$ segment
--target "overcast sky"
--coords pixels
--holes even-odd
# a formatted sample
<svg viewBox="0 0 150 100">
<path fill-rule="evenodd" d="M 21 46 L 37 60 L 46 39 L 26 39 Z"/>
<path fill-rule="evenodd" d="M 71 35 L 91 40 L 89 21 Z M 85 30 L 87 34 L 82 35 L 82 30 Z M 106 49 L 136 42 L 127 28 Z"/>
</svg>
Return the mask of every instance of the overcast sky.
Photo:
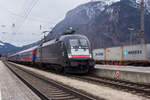
<svg viewBox="0 0 150 100">
<path fill-rule="evenodd" d="M 39 32 L 44 31 L 50 29 L 50 27 L 52 27 L 64 18 L 66 13 L 70 10 L 78 6 L 79 5 L 87 2 L 91 0 L 0 0 L 0 13 L 1 11 L 0 18 L 0 40 L 4 42 L 8 42 L 13 44 L 17 46 L 20 46 L 28 44 L 34 42 L 38 40 L 44 36 Z M 40 25 L 42 25 L 42 30 L 40 30 Z M 14 23 L 15 23 L 15 25 L 11 25 Z M 30 11 L 31 9 L 31 13 Z M 29 12 L 29 16 L 28 14 Z"/>
</svg>

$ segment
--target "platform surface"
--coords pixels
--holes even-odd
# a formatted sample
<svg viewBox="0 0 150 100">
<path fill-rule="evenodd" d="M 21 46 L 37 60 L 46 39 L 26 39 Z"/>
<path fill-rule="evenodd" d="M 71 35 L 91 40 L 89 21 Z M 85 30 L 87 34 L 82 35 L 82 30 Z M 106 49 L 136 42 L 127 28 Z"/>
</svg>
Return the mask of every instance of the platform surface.
<svg viewBox="0 0 150 100">
<path fill-rule="evenodd" d="M 0 100 L 41 100 L 38 96 L 31 91 L 24 83 L 20 80 L 5 66 L 1 60 L 0 63 Z"/>
<path fill-rule="evenodd" d="M 115 70 L 125 71 L 136 72 L 146 73 L 150 73 L 150 67 L 142 67 L 128 66 L 123 66 L 109 65 L 98 65 L 98 64 L 94 67 L 97 69 L 102 69 Z"/>
</svg>

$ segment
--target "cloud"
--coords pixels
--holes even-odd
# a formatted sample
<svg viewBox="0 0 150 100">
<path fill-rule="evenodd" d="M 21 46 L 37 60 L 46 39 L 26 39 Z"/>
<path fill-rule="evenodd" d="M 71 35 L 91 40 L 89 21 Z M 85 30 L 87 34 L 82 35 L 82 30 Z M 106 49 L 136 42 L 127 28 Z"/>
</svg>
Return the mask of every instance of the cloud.
<svg viewBox="0 0 150 100">
<path fill-rule="evenodd" d="M 27 12 L 32 2 L 32 1 L 36 1 L 34 0 L 1 0 L 0 3 L 0 8 L 1 14 L 0 19 L 0 23 L 6 25 L 6 27 L 4 28 L 0 27 L 0 33 L 2 33 L 3 32 L 7 34 L 2 34 L 0 38 L 2 41 L 14 44 L 14 45 L 19 46 L 32 43 L 33 42 L 37 41 L 42 38 L 41 32 L 42 31 L 49 30 L 49 28 L 55 25 L 64 18 L 66 13 L 70 10 L 83 3 L 88 2 L 88 0 L 39 0 L 32 10 L 28 16 L 26 20 L 23 20 L 24 16 Z M 20 28 L 20 30 L 15 33 L 14 34 L 14 29 L 12 26 L 13 23 L 15 23 L 15 28 L 18 29 L 17 24 Z M 39 26 L 42 25 L 42 30 L 39 29 Z"/>
</svg>

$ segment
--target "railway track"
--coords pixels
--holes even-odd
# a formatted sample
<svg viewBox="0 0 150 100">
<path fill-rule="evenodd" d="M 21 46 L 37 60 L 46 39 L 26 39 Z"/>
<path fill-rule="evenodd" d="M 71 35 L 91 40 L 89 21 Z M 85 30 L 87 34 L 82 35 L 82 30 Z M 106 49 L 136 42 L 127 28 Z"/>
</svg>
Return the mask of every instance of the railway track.
<svg viewBox="0 0 150 100">
<path fill-rule="evenodd" d="M 94 84 L 101 85 L 113 88 L 113 89 L 117 89 L 123 91 L 129 92 L 133 94 L 145 97 L 149 99 L 150 99 L 150 85 L 139 84 L 125 81 L 123 81 L 115 79 L 111 79 L 102 77 L 98 77 L 91 75 L 90 74 L 85 76 L 85 75 L 80 76 L 76 75 L 65 74 L 61 74 L 61 75 L 71 78 L 79 80 L 88 82 Z M 82 100 L 97 100 L 100 98 L 91 98 L 91 97 L 87 99 L 87 98 L 85 99 L 81 97 L 82 98 L 78 97 Z M 51 70 L 44 69 L 44 71 L 49 71 Z M 52 73 L 54 73 L 53 70 Z M 50 79 L 45 79 L 48 80 Z M 70 100 L 69 98 L 68 100 Z"/>
<path fill-rule="evenodd" d="M 54 81 L 48 78 L 46 78 L 40 75 L 38 75 L 34 73 L 19 67 L 15 67 L 17 66 L 6 62 L 5 61 L 5 65 L 20 79 L 35 93 L 43 100 L 99 100 L 97 99 L 101 100 L 105 100 L 103 99 L 97 98 L 90 95 L 82 92 L 82 91 L 77 90 L 62 84 Z"/>
<path fill-rule="evenodd" d="M 89 82 L 91 83 L 100 85 L 100 84 L 104 86 L 113 87 L 111 88 L 117 89 L 123 91 L 129 92 L 133 94 L 149 98 L 150 100 L 150 85 L 142 84 L 135 83 L 124 81 L 119 80 L 115 79 L 111 79 L 102 77 L 97 77 L 92 75 L 82 76 L 83 77 L 79 76 L 73 76 L 75 75 L 70 76 L 66 75 L 68 77 L 75 78 L 80 80 Z"/>
</svg>

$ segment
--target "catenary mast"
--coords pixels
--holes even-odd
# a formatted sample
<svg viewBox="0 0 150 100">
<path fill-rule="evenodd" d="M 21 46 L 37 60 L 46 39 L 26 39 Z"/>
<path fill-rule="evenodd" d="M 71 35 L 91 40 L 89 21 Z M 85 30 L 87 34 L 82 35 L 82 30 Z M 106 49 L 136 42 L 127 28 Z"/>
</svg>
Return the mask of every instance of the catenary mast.
<svg viewBox="0 0 150 100">
<path fill-rule="evenodd" d="M 144 28 L 144 0 L 141 0 L 141 44 L 144 44 L 145 43 L 144 34 L 145 29 Z"/>
</svg>

